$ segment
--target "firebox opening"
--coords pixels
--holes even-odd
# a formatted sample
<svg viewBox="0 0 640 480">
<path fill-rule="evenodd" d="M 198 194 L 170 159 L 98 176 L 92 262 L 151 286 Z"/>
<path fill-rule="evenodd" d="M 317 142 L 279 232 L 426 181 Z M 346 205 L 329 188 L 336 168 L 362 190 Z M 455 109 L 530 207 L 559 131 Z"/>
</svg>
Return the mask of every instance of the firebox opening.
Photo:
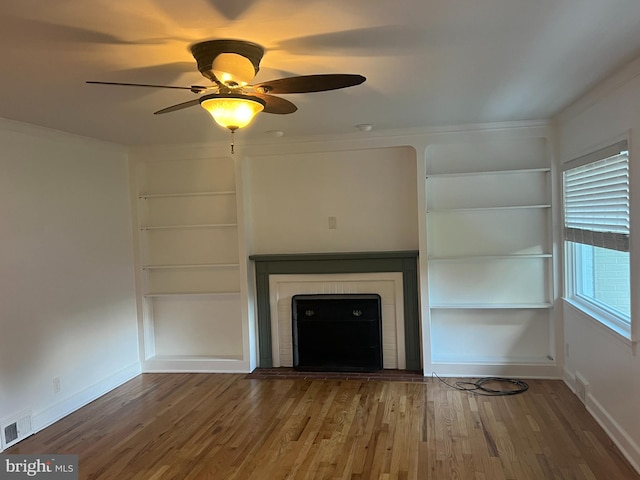
<svg viewBox="0 0 640 480">
<path fill-rule="evenodd" d="M 316 371 L 339 371 L 370 372 L 383 369 L 381 299 L 379 294 L 315 294 L 313 295 L 293 295 L 292 301 L 293 365 L 297 370 Z"/>
</svg>

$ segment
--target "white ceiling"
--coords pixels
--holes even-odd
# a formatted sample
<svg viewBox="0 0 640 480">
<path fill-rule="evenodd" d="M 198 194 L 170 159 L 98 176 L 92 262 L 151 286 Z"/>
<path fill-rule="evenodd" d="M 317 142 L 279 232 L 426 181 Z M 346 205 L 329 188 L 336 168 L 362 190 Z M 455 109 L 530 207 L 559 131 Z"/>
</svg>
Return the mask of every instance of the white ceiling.
<svg viewBox="0 0 640 480">
<path fill-rule="evenodd" d="M 252 125 L 238 133 L 255 139 L 269 130 L 281 130 L 288 136 L 353 132 L 355 124 L 372 123 L 380 130 L 550 118 L 611 72 L 640 53 L 640 0 L 630 0 L 328 0 L 3 0 L 0 4 L 0 52 L 1 63 L 0 116 L 126 145 L 166 144 L 223 140 L 227 134 L 198 106 L 164 115 L 152 115 L 156 110 L 194 98 L 190 91 L 89 85 L 83 82 L 90 80 L 176 85 L 209 84 L 198 72 L 188 47 L 198 41 L 220 38 L 244 39 L 260 44 L 267 50 L 255 83 L 286 76 L 325 73 L 358 73 L 368 77 L 364 85 L 323 93 L 287 95 L 300 109 L 292 115 L 259 114 Z"/>
</svg>

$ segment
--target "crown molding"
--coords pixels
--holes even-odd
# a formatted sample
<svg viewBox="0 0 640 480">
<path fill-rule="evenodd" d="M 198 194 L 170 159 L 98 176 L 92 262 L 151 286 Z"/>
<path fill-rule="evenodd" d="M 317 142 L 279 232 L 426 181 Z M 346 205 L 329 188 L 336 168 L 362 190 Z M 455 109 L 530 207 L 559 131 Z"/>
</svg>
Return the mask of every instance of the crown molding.
<svg viewBox="0 0 640 480">
<path fill-rule="evenodd" d="M 559 112 L 553 119 L 554 123 L 565 122 L 587 110 L 612 93 L 616 90 L 624 86 L 640 75 L 640 56 L 624 63 L 622 67 L 616 70 L 603 80 L 587 91 Z"/>
<path fill-rule="evenodd" d="M 126 154 L 128 150 L 126 146 L 113 143 L 90 137 L 75 134 L 63 131 L 10 119 L 0 117 L 0 130 L 12 132 L 25 135 L 31 135 L 57 142 L 65 142 L 79 144 L 89 144 L 103 150 L 111 151 Z"/>
<path fill-rule="evenodd" d="M 258 156 L 285 153 L 312 153 L 317 152 L 359 150 L 378 148 L 409 147 L 420 150 L 430 144 L 457 141 L 456 137 L 462 135 L 472 135 L 480 137 L 487 135 L 501 135 L 550 136 L 550 120 L 528 120 L 522 121 L 466 124 L 447 126 L 419 127 L 408 129 L 398 129 L 376 130 L 368 132 L 352 132 L 333 135 L 320 135 L 255 139 L 236 136 L 235 143 L 236 154 L 232 156 L 230 152 L 230 142 L 221 141 L 202 143 L 138 146 L 129 147 L 129 151 L 132 156 L 141 155 L 148 158 L 153 155 L 156 159 L 183 158 L 228 157 Z"/>
</svg>

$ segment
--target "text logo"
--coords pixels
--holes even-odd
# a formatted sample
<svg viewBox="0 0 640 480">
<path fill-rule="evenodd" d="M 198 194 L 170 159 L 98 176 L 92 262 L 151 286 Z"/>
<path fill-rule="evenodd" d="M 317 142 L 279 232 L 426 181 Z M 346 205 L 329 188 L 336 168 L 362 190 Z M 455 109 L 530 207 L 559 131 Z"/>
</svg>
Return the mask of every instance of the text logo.
<svg viewBox="0 0 640 480">
<path fill-rule="evenodd" d="M 38 479 L 59 480 L 78 480 L 78 455 L 52 455 L 44 454 L 42 455 L 0 455 L 0 480 Z"/>
</svg>

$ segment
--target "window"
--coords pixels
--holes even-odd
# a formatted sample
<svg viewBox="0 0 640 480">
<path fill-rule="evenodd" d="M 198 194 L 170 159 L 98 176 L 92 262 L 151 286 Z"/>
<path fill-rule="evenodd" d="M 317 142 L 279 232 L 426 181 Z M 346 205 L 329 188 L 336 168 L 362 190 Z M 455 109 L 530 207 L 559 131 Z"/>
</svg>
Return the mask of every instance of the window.
<svg viewBox="0 0 640 480">
<path fill-rule="evenodd" d="M 566 298 L 588 314 L 626 336 L 630 336 L 630 289 L 629 218 L 629 162 L 626 140 L 566 163 L 564 167 L 563 177 Z"/>
</svg>

